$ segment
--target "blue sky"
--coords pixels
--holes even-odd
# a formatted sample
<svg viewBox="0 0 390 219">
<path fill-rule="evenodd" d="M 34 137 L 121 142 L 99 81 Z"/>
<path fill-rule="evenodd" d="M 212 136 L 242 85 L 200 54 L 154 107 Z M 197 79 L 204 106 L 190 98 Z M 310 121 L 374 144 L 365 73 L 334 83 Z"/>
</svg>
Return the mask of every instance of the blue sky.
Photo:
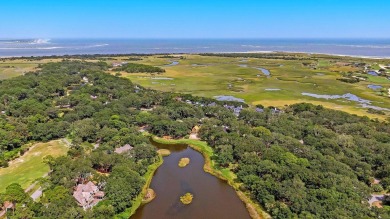
<svg viewBox="0 0 390 219">
<path fill-rule="evenodd" d="M 49 0 L 2 0 L 0 6 L 0 38 L 390 38 L 390 0 L 385 0 L 239 0 L 235 1 L 231 0 Z"/>
</svg>

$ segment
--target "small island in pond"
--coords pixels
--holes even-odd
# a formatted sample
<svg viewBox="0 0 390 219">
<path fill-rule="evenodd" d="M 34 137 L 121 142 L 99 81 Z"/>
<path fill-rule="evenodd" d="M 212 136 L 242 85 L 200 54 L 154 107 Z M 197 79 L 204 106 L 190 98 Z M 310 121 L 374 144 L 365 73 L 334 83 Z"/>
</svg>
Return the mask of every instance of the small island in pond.
<svg viewBox="0 0 390 219">
<path fill-rule="evenodd" d="M 183 168 L 184 167 L 185 167 L 189 164 L 190 160 L 189 158 L 181 158 L 178 164 L 178 166 Z"/>
<path fill-rule="evenodd" d="M 186 193 L 186 194 L 180 197 L 180 201 L 184 204 L 187 205 L 191 203 L 193 199 L 193 195 L 190 193 Z"/>
<path fill-rule="evenodd" d="M 160 149 L 156 152 L 159 154 L 164 157 L 167 156 L 168 156 L 172 153 L 167 149 Z"/>
<path fill-rule="evenodd" d="M 147 192 L 143 198 L 142 203 L 146 204 L 147 203 L 151 202 L 156 196 L 156 194 L 154 190 L 150 188 L 149 189 L 148 187 Z"/>
</svg>

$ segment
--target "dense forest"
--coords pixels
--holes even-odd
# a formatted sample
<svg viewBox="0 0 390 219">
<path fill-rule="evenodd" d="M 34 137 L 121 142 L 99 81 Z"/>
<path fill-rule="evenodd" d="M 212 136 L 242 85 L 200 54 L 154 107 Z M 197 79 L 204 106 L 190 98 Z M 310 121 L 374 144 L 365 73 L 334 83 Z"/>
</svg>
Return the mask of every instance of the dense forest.
<svg viewBox="0 0 390 219">
<path fill-rule="evenodd" d="M 160 92 L 144 88 L 126 79 L 104 73 L 108 66 L 105 62 L 92 63 L 77 61 L 64 61 L 59 63 L 44 64 L 37 71 L 12 79 L 0 81 L 0 157 L 2 166 L 19 154 L 26 143 L 34 141 L 46 141 L 66 137 L 72 139 L 72 144 L 67 156 L 56 158 L 44 158 L 51 170 L 49 177 L 42 179 L 43 195 L 39 202 L 33 202 L 18 184 L 8 185 L 5 193 L 0 196 L 0 203 L 11 200 L 16 207 L 7 215 L 11 218 L 110 218 L 132 206 L 134 198 L 140 193 L 147 167 L 159 159 L 155 149 L 149 142 L 148 137 L 140 133 L 141 128 L 154 135 L 178 138 L 187 137 L 195 125 L 200 125 L 200 137 L 214 149 L 216 156 L 211 158 L 222 168 L 229 167 L 236 173 L 238 181 L 242 183 L 241 189 L 257 201 L 275 218 L 390 218 L 390 208 L 386 200 L 384 208 L 370 207 L 367 201 L 371 193 L 390 189 L 390 124 L 305 103 L 292 105 L 283 109 L 252 107 L 234 102 L 219 102 L 212 99 L 181 94 Z M 90 210 L 85 211 L 77 205 L 72 193 L 77 183 L 92 179 L 105 194 L 105 198 Z M 113 153 L 115 149 L 126 144 L 134 146 L 131 151 L 121 154 Z M 230 109 L 241 104 L 243 108 L 238 116 Z M 374 178 L 379 180 L 380 184 L 373 184 Z M 99 145 L 93 149 L 89 145 Z"/>
</svg>

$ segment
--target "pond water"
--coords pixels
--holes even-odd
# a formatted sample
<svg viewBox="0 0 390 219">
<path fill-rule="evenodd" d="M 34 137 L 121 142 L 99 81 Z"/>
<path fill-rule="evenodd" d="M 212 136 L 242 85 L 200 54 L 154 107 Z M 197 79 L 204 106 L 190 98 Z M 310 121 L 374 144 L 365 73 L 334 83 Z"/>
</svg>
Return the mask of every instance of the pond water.
<svg viewBox="0 0 390 219">
<path fill-rule="evenodd" d="M 375 71 L 368 71 L 368 73 L 369 75 L 378 76 L 378 73 Z"/>
<path fill-rule="evenodd" d="M 258 67 L 259 68 L 254 68 L 260 70 L 264 75 L 269 76 L 271 75 L 270 71 L 264 68 Z"/>
<path fill-rule="evenodd" d="M 196 67 L 202 67 L 209 66 L 209 64 L 191 64 L 191 66 Z"/>
<path fill-rule="evenodd" d="M 302 95 L 306 96 L 315 97 L 313 98 L 328 99 L 345 99 L 356 102 L 361 103 L 367 104 L 371 104 L 371 101 L 360 98 L 357 96 L 353 94 L 349 93 L 341 95 L 331 95 L 323 94 L 325 95 L 319 94 L 307 93 L 303 92 Z"/>
<path fill-rule="evenodd" d="M 156 147 L 170 150 L 171 154 L 164 158 L 164 162 L 157 170 L 153 178 L 150 186 L 156 193 L 156 198 L 151 202 L 139 208 L 135 214 L 130 219 L 194 219 L 213 218 L 236 219 L 250 219 L 249 214 L 244 204 L 238 197 L 234 189 L 225 182 L 203 171 L 204 160 L 203 156 L 198 152 L 185 145 L 165 145 L 152 142 Z M 185 205 L 180 202 L 180 197 L 188 192 L 192 193 L 194 198 L 191 204 Z M 181 169 L 178 165 L 179 160 L 184 157 L 188 157 L 191 162 L 185 167 Z"/>
<path fill-rule="evenodd" d="M 165 65 L 163 65 L 167 67 L 171 66 L 175 66 L 179 64 L 179 62 L 177 61 L 173 61 L 169 64 Z"/>
<path fill-rule="evenodd" d="M 378 90 L 384 88 L 380 85 L 368 85 L 367 87 L 373 90 Z"/>
<path fill-rule="evenodd" d="M 302 95 L 322 99 L 344 99 L 355 102 L 359 103 L 363 108 L 369 108 L 378 110 L 383 111 L 390 111 L 390 109 L 389 108 L 385 108 L 372 105 L 372 102 L 369 100 L 364 99 L 357 96 L 353 94 L 349 93 L 341 95 L 335 95 L 319 94 L 307 93 L 303 92 Z"/>
</svg>

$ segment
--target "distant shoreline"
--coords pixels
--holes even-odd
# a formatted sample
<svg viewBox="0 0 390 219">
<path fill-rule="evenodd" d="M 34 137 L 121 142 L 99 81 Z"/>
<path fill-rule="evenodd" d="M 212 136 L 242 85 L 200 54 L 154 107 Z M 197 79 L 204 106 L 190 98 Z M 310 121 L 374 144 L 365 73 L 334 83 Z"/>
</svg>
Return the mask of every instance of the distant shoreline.
<svg viewBox="0 0 390 219">
<path fill-rule="evenodd" d="M 327 53 L 318 53 L 308 52 L 288 51 L 249 51 L 245 52 L 213 52 L 201 53 L 197 52 L 177 53 L 126 53 L 114 54 L 106 53 L 88 54 L 90 53 L 84 54 L 72 54 L 54 55 L 50 55 L 28 56 L 0 56 L 1 59 L 16 58 L 53 58 L 59 58 L 67 56 L 105 56 L 105 55 L 114 57 L 116 56 L 149 55 L 184 55 L 188 54 L 191 55 L 214 54 L 267 54 L 278 53 L 293 54 L 316 55 L 325 55 L 329 56 L 357 58 L 368 59 L 378 59 L 376 60 L 385 59 L 390 59 L 390 56 L 386 57 L 386 56 L 374 56 L 352 55 L 339 54 Z"/>
<path fill-rule="evenodd" d="M 213 53 L 217 54 L 224 53 L 273 53 L 277 52 L 281 53 L 314 54 L 349 57 L 379 59 L 390 59 L 390 39 L 294 39 L 277 39 L 272 39 L 35 39 L 0 41 L 0 57 L 4 58 L 19 57 L 41 57 L 54 56 L 77 55 L 109 55 L 140 54 L 150 55 L 169 54 L 196 54 Z"/>
</svg>

